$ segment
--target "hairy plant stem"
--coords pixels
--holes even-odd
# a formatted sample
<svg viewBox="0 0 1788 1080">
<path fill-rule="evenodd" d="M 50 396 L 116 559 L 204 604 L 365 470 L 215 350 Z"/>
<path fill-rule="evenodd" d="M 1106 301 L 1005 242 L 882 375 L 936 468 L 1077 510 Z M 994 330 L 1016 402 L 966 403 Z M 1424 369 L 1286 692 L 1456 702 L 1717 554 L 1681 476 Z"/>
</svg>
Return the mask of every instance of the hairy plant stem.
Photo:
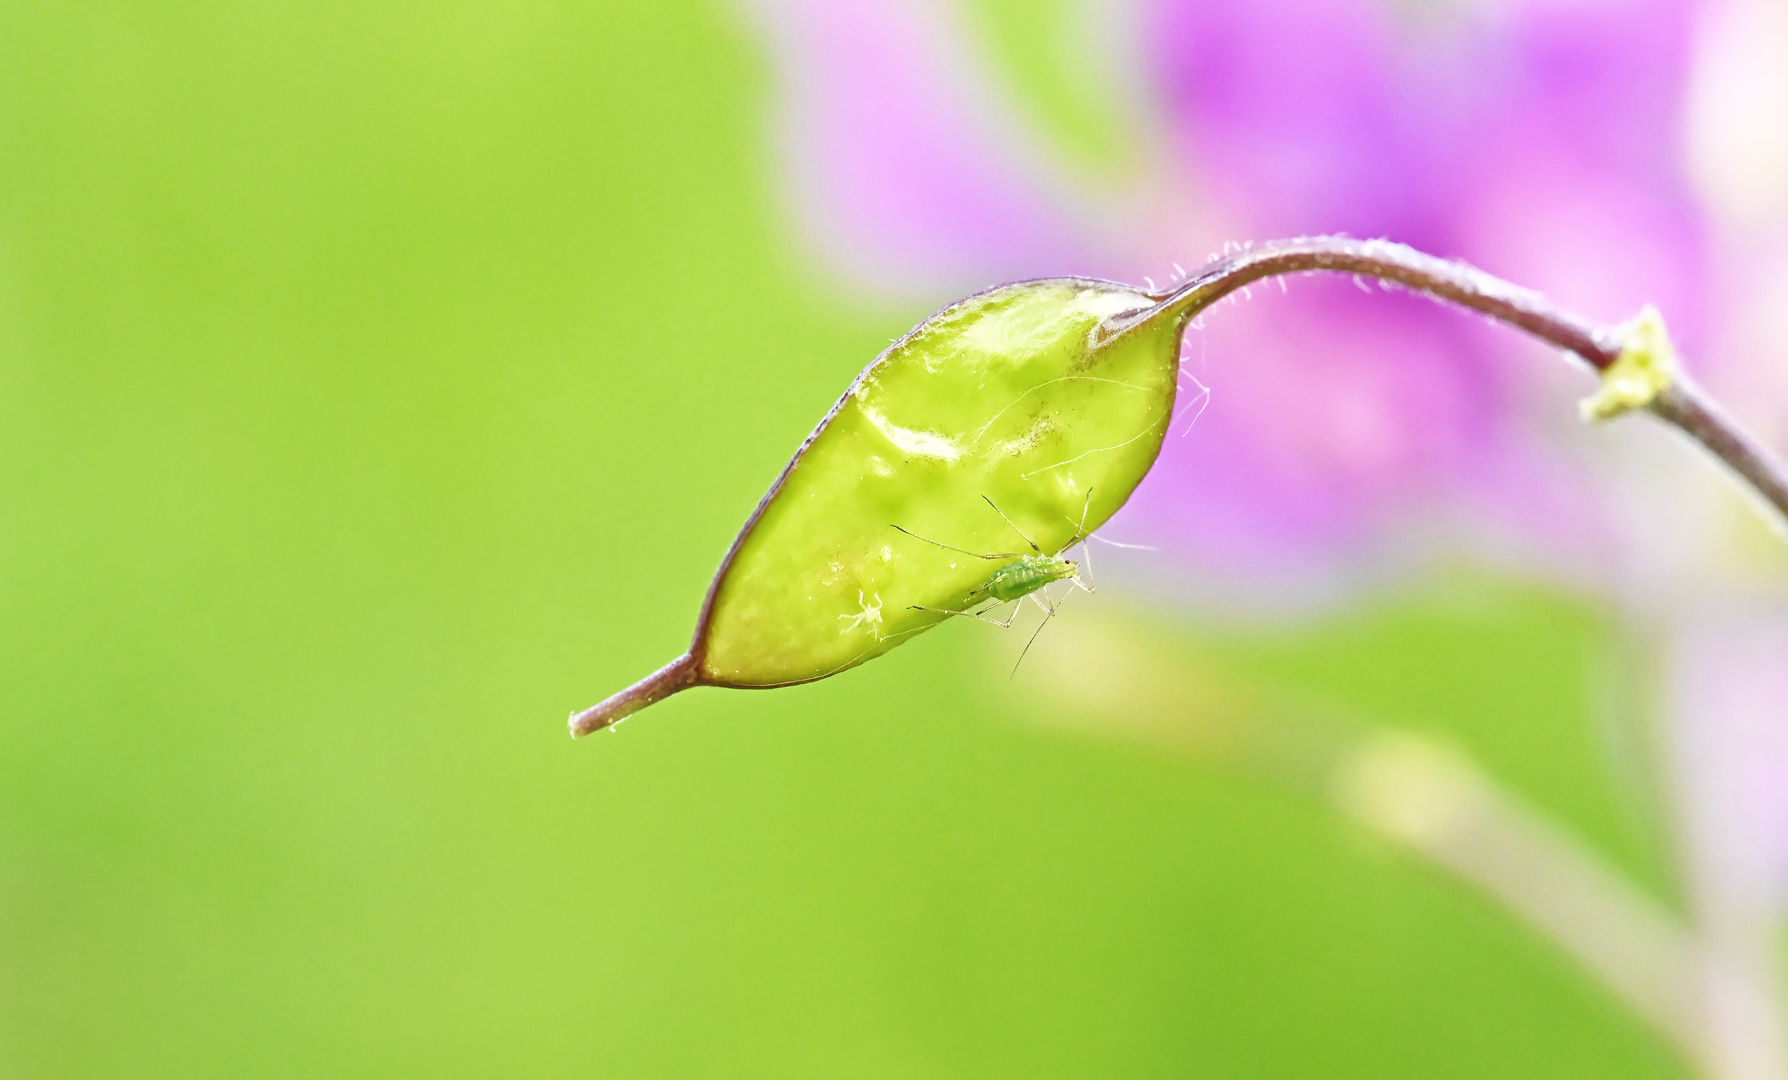
<svg viewBox="0 0 1788 1080">
<path fill-rule="evenodd" d="M 1381 240 L 1318 237 L 1265 243 L 1219 259 L 1170 292 L 1159 294 L 1160 306 L 1199 310 L 1257 280 L 1291 273 L 1334 272 L 1376 278 L 1483 313 L 1575 355 L 1600 373 L 1620 358 L 1624 343 L 1620 331 L 1554 307 L 1539 295 L 1460 263 L 1429 256 L 1403 245 Z M 1699 386 L 1679 372 L 1673 384 L 1646 407 L 1650 412 L 1700 444 L 1773 509 L 1778 530 L 1788 530 L 1788 469 L 1774 453 L 1739 427 Z"/>
</svg>

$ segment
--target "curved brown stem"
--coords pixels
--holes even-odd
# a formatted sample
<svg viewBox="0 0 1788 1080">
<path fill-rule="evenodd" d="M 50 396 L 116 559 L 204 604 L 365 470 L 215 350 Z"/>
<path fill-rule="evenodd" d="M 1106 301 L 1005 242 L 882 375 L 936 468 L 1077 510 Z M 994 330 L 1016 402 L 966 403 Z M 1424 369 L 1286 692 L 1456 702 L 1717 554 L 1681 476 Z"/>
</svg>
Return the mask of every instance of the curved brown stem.
<svg viewBox="0 0 1788 1080">
<path fill-rule="evenodd" d="M 1444 260 L 1389 241 L 1320 237 L 1265 243 L 1219 259 L 1170 292 L 1161 295 L 1151 314 L 1167 308 L 1195 312 L 1255 281 L 1277 275 L 1308 272 L 1349 273 L 1389 281 L 1488 315 L 1575 355 L 1600 373 L 1612 365 L 1621 355 L 1622 339 L 1616 330 L 1554 307 L 1539 295 L 1457 262 Z M 1679 372 L 1673 384 L 1649 405 L 1648 410 L 1701 445 L 1775 510 L 1778 528 L 1788 527 L 1788 469 L 1774 453 L 1732 421 L 1704 391 Z"/>
<path fill-rule="evenodd" d="M 1716 402 L 1679 371 L 1673 384 L 1650 405 L 1651 412 L 1688 435 L 1728 467 L 1782 516 L 1776 523 L 1780 529 L 1788 524 L 1788 479 L 1781 461 L 1771 451 L 1725 415 Z"/>
</svg>

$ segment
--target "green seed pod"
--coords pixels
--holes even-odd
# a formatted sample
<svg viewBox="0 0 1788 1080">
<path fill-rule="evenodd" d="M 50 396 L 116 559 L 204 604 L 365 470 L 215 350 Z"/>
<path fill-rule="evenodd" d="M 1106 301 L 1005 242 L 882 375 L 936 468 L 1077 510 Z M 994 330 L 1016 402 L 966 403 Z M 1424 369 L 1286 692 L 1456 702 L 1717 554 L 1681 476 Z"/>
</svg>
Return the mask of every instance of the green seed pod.
<svg viewBox="0 0 1788 1080">
<path fill-rule="evenodd" d="M 1051 556 L 1116 513 L 1152 465 L 1173 415 L 1181 335 L 1189 307 L 1108 282 L 1060 277 L 1001 286 L 957 302 L 917 326 L 866 367 L 810 436 L 746 522 L 710 586 L 689 653 L 643 681 L 571 719 L 573 734 L 587 734 L 687 686 L 776 687 L 824 678 L 880 655 L 982 596 L 999 563 L 966 554 L 1032 554 L 1025 537 Z"/>
</svg>

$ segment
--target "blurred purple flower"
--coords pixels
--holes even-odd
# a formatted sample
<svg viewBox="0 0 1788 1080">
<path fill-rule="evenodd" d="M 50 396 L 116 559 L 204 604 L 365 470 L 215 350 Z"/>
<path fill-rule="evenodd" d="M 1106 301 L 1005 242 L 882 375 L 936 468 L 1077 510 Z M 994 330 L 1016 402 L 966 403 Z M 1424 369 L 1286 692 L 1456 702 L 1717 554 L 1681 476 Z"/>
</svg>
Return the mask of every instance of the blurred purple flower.
<svg viewBox="0 0 1788 1080">
<path fill-rule="evenodd" d="M 1691 14 L 1682 0 L 1580 0 L 1574 3 L 1407 4 L 1362 0 L 1269 0 L 1247 5 L 1158 0 L 1131 11 L 1129 70 L 1140 71 L 1151 174 L 1119 192 L 1102 191 L 1055 156 L 973 58 L 945 7 L 901 1 L 758 0 L 782 82 L 776 121 L 796 220 L 833 264 L 870 287 L 928 290 L 937 301 L 990 280 L 1070 272 L 1137 278 L 1221 248 L 1226 239 L 1337 232 L 1390 238 L 1471 261 L 1601 318 L 1621 319 L 1649 300 L 1669 311 L 1676 336 L 1693 351 L 1700 317 L 1701 231 L 1677 158 Z M 1534 537 L 1536 547 L 1594 549 L 1606 525 L 1586 509 L 1577 464 L 1530 437 L 1518 403 L 1525 369 L 1508 355 L 1527 344 L 1415 297 L 1362 296 L 1350 282 L 1310 279 L 1215 312 L 1189 340 L 1190 369 L 1215 389 L 1196 439 L 1176 439 L 1118 526 L 1125 538 L 1163 545 L 1210 586 L 1231 582 L 1250 594 L 1335 581 L 1337 565 L 1410 550 L 1409 539 L 1436 533 Z"/>
<path fill-rule="evenodd" d="M 1190 0 L 1143 0 L 1103 12 L 1074 43 L 1127 103 L 1141 163 L 1122 184 L 1075 170 L 976 59 L 945 0 L 754 0 L 781 84 L 774 114 L 793 222 L 839 274 L 868 293 L 898 291 L 937 303 L 997 280 L 1077 272 L 1135 281 L 1221 250 L 1228 240 L 1339 232 L 1392 239 L 1465 260 L 1607 322 L 1658 304 L 1692 367 L 1735 392 L 1740 413 L 1788 426 L 1786 369 L 1757 360 L 1788 343 L 1788 75 L 1788 15 L 1750 0 L 1263 0 L 1243 5 Z M 1214 310 L 1188 338 L 1187 370 L 1214 389 L 1192 439 L 1173 430 L 1160 463 L 1111 529 L 1124 540 L 1154 543 L 1206 601 L 1230 599 L 1241 610 L 1344 591 L 1376 562 L 1460 547 L 1560 567 L 1617 588 L 1641 609 L 1683 621 L 1683 599 L 1732 588 L 1732 574 L 1707 572 L 1719 518 L 1703 472 L 1679 490 L 1673 458 L 1626 431 L 1597 431 L 1588 443 L 1540 418 L 1567 415 L 1558 364 L 1515 335 L 1407 295 L 1362 295 L 1356 283 L 1311 277 Z M 1705 991 L 1725 1076 L 1783 1075 L 1772 920 L 1788 892 L 1788 639 L 1779 607 L 1772 614 L 1696 619 L 1673 639 L 1670 755 L 1697 937 L 1749 991 Z M 1636 461 L 1647 495 L 1622 503 L 1621 472 Z M 1700 202 L 1684 161 L 1693 161 L 1713 212 Z"/>
</svg>

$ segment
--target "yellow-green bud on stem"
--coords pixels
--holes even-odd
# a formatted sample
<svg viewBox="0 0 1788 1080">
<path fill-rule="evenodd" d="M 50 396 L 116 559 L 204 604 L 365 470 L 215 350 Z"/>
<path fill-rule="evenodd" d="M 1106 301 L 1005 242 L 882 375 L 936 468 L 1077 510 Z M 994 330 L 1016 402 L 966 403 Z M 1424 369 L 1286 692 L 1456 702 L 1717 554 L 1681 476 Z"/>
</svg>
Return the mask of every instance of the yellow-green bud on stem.
<svg viewBox="0 0 1788 1080">
<path fill-rule="evenodd" d="M 1615 361 L 1601 371 L 1601 387 L 1579 404 L 1585 421 L 1606 421 L 1634 410 L 1648 408 L 1675 383 L 1677 375 L 1676 353 L 1670 341 L 1661 315 L 1652 305 L 1646 305 L 1637 317 L 1618 327 L 1622 348 Z"/>
</svg>

